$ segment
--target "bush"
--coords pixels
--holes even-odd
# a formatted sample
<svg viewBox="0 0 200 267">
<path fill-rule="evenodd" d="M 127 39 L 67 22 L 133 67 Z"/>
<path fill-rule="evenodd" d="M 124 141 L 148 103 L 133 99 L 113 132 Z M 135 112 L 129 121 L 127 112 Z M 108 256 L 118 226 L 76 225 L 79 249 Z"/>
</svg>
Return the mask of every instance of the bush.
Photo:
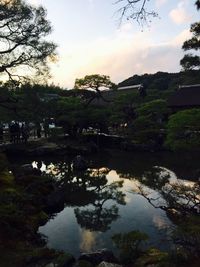
<svg viewBox="0 0 200 267">
<path fill-rule="evenodd" d="M 186 110 L 178 112 L 170 117 L 169 120 L 167 127 L 167 135 L 166 144 L 170 149 L 175 150 L 200 150 L 200 123 L 199 125 L 200 119 L 200 109 L 189 109 L 191 110 Z"/>
<path fill-rule="evenodd" d="M 120 257 L 122 261 L 122 262 L 127 263 L 133 262 L 138 258 L 141 253 L 141 243 L 148 240 L 148 235 L 139 231 L 132 231 L 124 234 L 118 233 L 120 234 L 115 234 L 112 238 L 112 239 L 116 245 L 120 250 Z"/>
</svg>

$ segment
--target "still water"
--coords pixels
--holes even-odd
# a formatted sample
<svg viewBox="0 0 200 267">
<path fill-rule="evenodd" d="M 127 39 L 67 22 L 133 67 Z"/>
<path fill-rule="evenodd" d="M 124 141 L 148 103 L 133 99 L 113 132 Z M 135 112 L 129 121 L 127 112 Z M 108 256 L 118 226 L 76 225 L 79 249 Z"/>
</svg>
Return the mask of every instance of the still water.
<svg viewBox="0 0 200 267">
<path fill-rule="evenodd" d="M 71 253 L 76 256 L 83 252 L 96 251 L 94 250 L 105 248 L 115 251 L 115 247 L 112 241 L 112 236 L 117 233 L 125 233 L 135 230 L 139 230 L 148 234 L 149 240 L 146 245 L 156 247 L 163 250 L 168 250 L 172 245 L 170 238 L 171 231 L 174 226 L 163 210 L 153 207 L 139 192 L 142 187 L 155 198 L 160 196 L 154 185 L 150 186 L 143 185 L 144 179 L 151 179 L 156 176 L 162 178 L 168 176 L 171 181 L 181 180 L 187 184 L 198 178 L 200 171 L 198 161 L 199 157 L 194 155 L 191 161 L 191 155 L 181 155 L 164 153 L 160 154 L 142 153 L 113 153 L 100 154 L 87 159 L 90 163 L 90 167 L 87 171 L 83 172 L 74 171 L 69 159 L 46 159 L 32 161 L 35 167 L 39 163 L 39 168 L 49 174 L 62 183 L 66 191 L 66 201 L 64 209 L 58 213 L 43 226 L 39 228 L 39 232 L 43 234 L 47 237 L 47 243 L 50 248 L 60 249 Z M 160 197 L 157 204 L 165 202 Z"/>
</svg>

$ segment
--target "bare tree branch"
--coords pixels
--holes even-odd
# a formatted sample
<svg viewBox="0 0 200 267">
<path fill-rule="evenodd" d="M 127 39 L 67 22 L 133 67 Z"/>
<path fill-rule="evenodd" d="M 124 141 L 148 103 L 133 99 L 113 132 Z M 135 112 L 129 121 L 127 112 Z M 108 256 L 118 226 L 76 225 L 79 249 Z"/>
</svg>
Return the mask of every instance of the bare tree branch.
<svg viewBox="0 0 200 267">
<path fill-rule="evenodd" d="M 136 20 L 142 27 L 144 24 L 148 24 L 147 25 L 151 22 L 151 18 L 153 18 L 158 17 L 158 13 L 156 11 L 152 10 L 148 10 L 147 3 L 148 2 L 152 0 L 118 0 L 113 4 L 120 5 L 121 5 L 117 12 L 119 15 L 120 25 L 124 19 L 129 20 Z"/>
</svg>

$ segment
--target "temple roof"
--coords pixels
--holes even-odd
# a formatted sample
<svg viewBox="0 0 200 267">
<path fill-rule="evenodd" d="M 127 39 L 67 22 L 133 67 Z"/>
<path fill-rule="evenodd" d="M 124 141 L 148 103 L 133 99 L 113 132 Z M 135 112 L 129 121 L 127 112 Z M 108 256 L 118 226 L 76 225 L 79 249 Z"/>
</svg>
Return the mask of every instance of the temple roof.
<svg viewBox="0 0 200 267">
<path fill-rule="evenodd" d="M 177 91 L 172 95 L 169 97 L 168 102 L 168 106 L 171 107 L 190 107 L 194 106 L 195 107 L 200 106 L 200 84 L 195 85 L 181 86 L 180 86 L 178 91 Z"/>
</svg>

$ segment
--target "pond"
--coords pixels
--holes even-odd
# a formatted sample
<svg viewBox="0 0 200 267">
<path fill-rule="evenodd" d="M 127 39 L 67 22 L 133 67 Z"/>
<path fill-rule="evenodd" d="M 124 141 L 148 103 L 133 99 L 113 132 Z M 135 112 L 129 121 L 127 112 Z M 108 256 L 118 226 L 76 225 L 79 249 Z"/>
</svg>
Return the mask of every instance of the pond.
<svg viewBox="0 0 200 267">
<path fill-rule="evenodd" d="M 66 200 L 64 209 L 56 214 L 43 226 L 39 227 L 39 232 L 43 234 L 47 237 L 47 243 L 50 248 L 60 249 L 71 253 L 76 256 L 83 252 L 89 252 L 104 248 L 117 252 L 112 241 L 112 235 L 119 233 L 125 233 L 135 230 L 139 230 L 148 234 L 149 240 L 146 245 L 168 251 L 173 245 L 170 238 L 171 229 L 173 228 L 173 224 L 162 209 L 153 207 L 140 193 L 139 189 L 143 186 L 151 191 L 152 196 L 156 198 L 161 195 L 155 190 L 154 185 L 148 187 L 143 185 L 143 181 L 157 175 L 163 178 L 168 177 L 172 180 L 181 180 L 188 184 L 199 177 L 200 171 L 198 163 L 199 155 L 193 155 L 193 160 L 191 160 L 191 155 L 164 153 L 135 153 L 112 151 L 110 152 L 95 155 L 91 158 L 86 158 L 90 164 L 90 168 L 82 172 L 73 170 L 70 159 L 44 159 L 35 159 L 32 163 L 34 167 L 39 166 L 43 172 L 51 175 L 60 182 L 65 189 Z M 165 201 L 159 197 L 159 203 Z M 30 162 L 27 158 L 26 163 Z"/>
</svg>

